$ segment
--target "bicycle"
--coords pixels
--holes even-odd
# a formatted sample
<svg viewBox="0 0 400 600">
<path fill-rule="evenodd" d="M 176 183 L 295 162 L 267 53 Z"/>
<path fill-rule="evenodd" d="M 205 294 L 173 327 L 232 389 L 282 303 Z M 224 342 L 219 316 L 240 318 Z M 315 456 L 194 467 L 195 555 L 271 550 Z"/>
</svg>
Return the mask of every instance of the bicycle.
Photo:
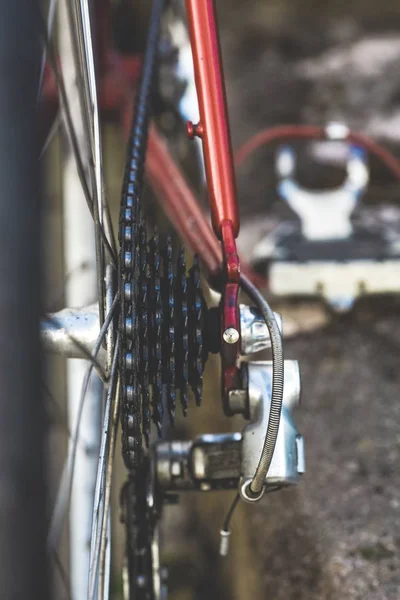
<svg viewBox="0 0 400 600">
<path fill-rule="evenodd" d="M 250 448 L 243 453 L 247 458 L 241 480 L 241 494 L 251 502 L 261 496 L 278 433 L 283 392 L 281 337 L 274 315 L 255 288 L 240 272 L 234 241 L 239 228 L 227 123 L 219 120 L 226 108 L 221 103 L 216 112 L 208 97 L 211 89 L 215 89 L 214 102 L 224 98 L 218 55 L 212 55 L 212 46 L 218 43 L 213 4 L 188 3 L 194 53 L 203 53 L 213 60 L 213 68 L 200 72 L 201 59 L 197 58 L 198 75 L 203 82 L 200 104 L 205 127 L 189 125 L 189 136 L 204 135 L 207 174 L 213 180 L 216 198 L 212 203 L 214 227 L 220 231 L 225 255 L 226 284 L 223 310 L 206 310 L 201 291 L 199 266 L 196 260 L 187 276 L 183 250 L 179 252 L 176 276 L 173 269 L 171 240 L 161 254 L 157 233 L 148 243 L 146 227 L 140 220 L 138 207 L 143 183 L 143 169 L 149 119 L 149 101 L 154 73 L 163 2 L 156 1 L 153 6 L 136 103 L 134 122 L 125 176 L 120 222 L 119 291 L 105 312 L 103 299 L 111 296 L 112 276 L 108 278 L 106 293 L 102 288 L 102 279 L 98 272 L 99 314 L 102 338 L 113 321 L 113 312 L 119 303 L 120 315 L 118 325 L 114 325 L 115 342 L 108 336 L 109 383 L 96 483 L 89 572 L 89 598 L 103 597 L 108 589 L 107 523 L 109 512 L 112 455 L 114 451 L 120 387 L 122 437 L 124 461 L 131 474 L 123 491 L 127 534 L 127 577 L 130 597 L 160 597 L 162 587 L 157 546 L 153 539 L 161 502 L 179 482 L 162 480 L 155 472 L 157 463 L 176 465 L 177 460 L 182 462 L 182 472 L 186 472 L 192 457 L 200 448 L 185 447 L 187 452 L 175 458 L 174 449 L 160 442 L 150 454 L 143 449 L 150 444 L 150 421 L 154 422 L 161 436 L 164 411 L 173 422 L 178 390 L 184 414 L 188 406 L 187 388 L 192 387 L 196 403 L 200 404 L 204 364 L 209 351 L 223 352 L 225 410 L 229 414 L 244 412 L 252 414 L 258 432 L 257 445 L 264 452 L 259 466 L 250 430 L 243 440 Z M 278 354 L 274 363 L 254 368 L 253 378 L 274 378 L 270 423 L 258 421 L 256 414 L 267 395 L 254 398 L 254 407 L 247 406 L 246 393 L 235 393 L 243 376 L 237 364 L 240 348 L 238 298 L 240 276 L 248 292 L 260 303 L 271 332 L 274 355 Z M 214 281 L 221 280 L 222 259 L 219 245 L 189 193 L 188 187 L 153 127 L 150 131 L 147 168 L 154 185 L 168 190 L 175 181 L 181 197 L 188 196 L 200 227 L 198 232 L 191 217 L 190 239 Z M 97 269 L 103 274 L 105 262 L 116 263 L 110 220 L 102 198 L 101 165 L 98 123 L 88 118 L 84 129 L 95 168 L 89 186 L 97 191 L 97 201 L 86 198 L 94 216 L 97 244 Z M 241 436 L 204 436 L 198 441 L 208 461 L 223 448 L 228 462 L 232 454 L 236 456 L 235 468 L 202 475 L 207 481 L 181 481 L 182 488 L 236 487 L 239 473 Z M 95 118 L 97 113 L 94 84 L 94 57 L 87 43 L 91 36 L 88 6 L 71 8 L 69 18 L 78 32 L 74 53 L 86 67 L 81 77 L 82 106 L 93 106 Z M 70 450 L 70 461 L 55 511 L 49 538 L 52 548 L 59 534 L 60 522 L 71 485 L 78 435 L 76 430 Z M 82 337 L 68 327 L 71 313 L 52 316 L 44 336 L 53 343 L 63 330 L 67 339 Z M 271 475 L 272 487 L 297 479 L 297 461 L 283 468 L 276 453 L 275 473 Z M 68 113 L 67 93 L 51 45 L 46 46 L 61 94 L 63 110 Z M 298 369 L 292 364 L 287 376 L 291 384 L 287 408 L 295 403 L 299 393 Z M 302 456 L 301 443 L 287 410 L 290 444 Z M 253 351 L 251 334 L 255 316 L 243 309 L 248 335 L 246 353 Z M 259 348 L 269 346 L 265 328 L 258 342 Z M 226 552 L 229 518 L 223 533 L 222 552 Z M 69 136 L 74 148 L 79 147 L 73 129 L 69 124 Z M 98 338 L 92 351 L 95 359 L 102 345 Z M 206 35 L 195 28 L 197 20 L 204 24 Z M 280 455 L 287 441 L 282 433 L 280 437 Z M 268 426 L 268 437 L 264 445 L 262 430 Z M 216 147 L 220 165 L 211 158 Z M 103 378 L 102 365 L 94 364 Z M 82 412 L 85 391 L 77 413 Z M 81 342 L 76 355 L 83 356 Z M 163 453 L 163 460 L 157 458 L 157 452 Z"/>
<path fill-rule="evenodd" d="M 256 503 L 264 494 L 298 482 L 305 469 L 303 441 L 292 419 L 291 410 L 299 401 L 300 383 L 297 361 L 283 361 L 281 323 L 257 288 L 241 270 L 235 240 L 240 228 L 214 2 L 186 1 L 200 112 L 199 124 L 188 123 L 188 137 L 201 139 L 204 149 L 213 231 L 202 213 L 191 190 L 156 127 L 150 124 L 152 96 L 164 1 L 154 0 L 143 59 L 117 57 L 109 51 L 106 28 L 110 17 L 106 1 L 94 4 L 97 20 L 92 20 L 87 0 L 76 1 L 69 6 L 68 18 L 73 39 L 74 65 L 79 75 L 78 95 L 81 119 L 80 141 L 67 99 L 69 95 L 50 36 L 54 4 L 50 4 L 48 32 L 41 32 L 51 70 L 45 65 L 42 83 L 47 116 L 57 112 L 57 88 L 66 129 L 95 231 L 98 308 L 66 309 L 42 322 L 42 340 L 47 347 L 67 356 L 89 360 L 62 482 L 48 537 L 49 548 L 56 548 L 71 491 L 78 444 L 80 421 L 92 370 L 98 374 L 97 405 L 102 408 L 102 427 L 95 488 L 88 574 L 78 582 L 74 595 L 91 598 L 109 598 L 110 554 L 109 525 L 111 480 L 118 425 L 121 421 L 123 456 L 129 475 L 121 495 L 127 536 L 125 578 L 126 598 L 166 598 L 166 583 L 159 557 L 157 526 L 162 506 L 184 491 L 238 490 L 221 531 L 221 555 L 227 555 L 231 516 L 240 499 Z M 197 404 L 201 403 L 203 369 L 209 351 L 222 355 L 222 399 L 225 415 L 241 414 L 250 422 L 241 433 L 221 436 L 209 434 L 190 442 L 154 440 L 155 433 L 164 436 L 164 420 L 174 421 L 178 395 L 185 414 L 187 410 L 189 387 Z M 118 105 L 120 122 L 127 123 L 133 110 L 133 87 L 137 87 L 133 123 L 130 134 L 120 213 L 119 252 L 104 191 L 99 107 L 111 111 Z M 200 258 L 208 282 L 222 294 L 220 308 L 207 309 L 201 290 L 199 262 L 195 260 L 188 274 L 184 250 L 178 251 L 176 272 L 173 263 L 174 253 L 170 237 L 162 251 L 157 233 L 148 238 L 149 232 L 140 215 L 145 159 L 148 178 L 182 239 Z M 244 361 L 239 367 L 239 358 L 271 348 L 273 361 Z M 246 293 L 255 307 L 239 306 L 239 289 Z M 97 63 L 92 41 L 97 40 Z M 167 48 L 164 61 L 172 60 Z M 107 397 L 102 407 L 103 388 Z M 87 175 L 84 156 L 89 166 Z"/>
</svg>

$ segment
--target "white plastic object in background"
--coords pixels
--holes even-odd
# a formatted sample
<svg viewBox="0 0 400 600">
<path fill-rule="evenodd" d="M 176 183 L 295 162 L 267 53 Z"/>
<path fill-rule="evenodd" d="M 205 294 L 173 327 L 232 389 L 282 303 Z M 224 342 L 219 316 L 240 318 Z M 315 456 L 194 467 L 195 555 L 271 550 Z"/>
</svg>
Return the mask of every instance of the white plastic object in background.
<svg viewBox="0 0 400 600">
<path fill-rule="evenodd" d="M 369 179 L 369 174 L 364 151 L 352 145 L 349 149 L 349 157 L 347 161 L 347 177 L 342 185 L 335 189 L 329 190 L 310 190 L 303 187 L 295 180 L 294 175 L 296 164 L 296 156 L 292 148 L 283 145 L 278 152 L 276 162 L 276 170 L 279 178 L 278 189 L 281 196 L 298 216 L 300 218 L 302 234 L 310 241 L 332 240 L 347 239 L 353 231 L 351 217 L 360 197 L 365 190 Z"/>
</svg>

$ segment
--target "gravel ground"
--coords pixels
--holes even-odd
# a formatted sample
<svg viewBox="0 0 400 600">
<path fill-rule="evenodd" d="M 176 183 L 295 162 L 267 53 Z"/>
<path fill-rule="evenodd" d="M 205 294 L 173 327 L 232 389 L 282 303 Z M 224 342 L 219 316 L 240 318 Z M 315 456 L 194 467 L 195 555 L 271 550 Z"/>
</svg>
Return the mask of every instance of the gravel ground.
<svg viewBox="0 0 400 600">
<path fill-rule="evenodd" d="M 399 305 L 387 307 L 383 304 L 367 310 L 359 308 L 351 318 L 331 325 L 326 329 L 290 342 L 286 346 L 286 356 L 300 358 L 303 383 L 303 404 L 297 415 L 299 427 L 305 437 L 307 446 L 307 473 L 299 489 L 282 492 L 258 508 L 251 519 L 254 541 L 261 557 L 260 569 L 266 597 L 282 600 L 300 599 L 393 600 L 400 598 L 400 534 L 398 523 L 400 506 L 399 487 L 400 432 L 399 377 L 400 332 Z"/>
</svg>

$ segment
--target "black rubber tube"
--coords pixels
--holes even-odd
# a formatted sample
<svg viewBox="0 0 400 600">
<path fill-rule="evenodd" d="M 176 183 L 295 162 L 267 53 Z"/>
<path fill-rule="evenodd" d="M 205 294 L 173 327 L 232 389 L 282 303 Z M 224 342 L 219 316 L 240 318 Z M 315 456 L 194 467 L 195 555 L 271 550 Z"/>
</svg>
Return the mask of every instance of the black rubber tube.
<svg viewBox="0 0 400 600">
<path fill-rule="evenodd" d="M 46 497 L 44 447 L 45 415 L 43 401 L 40 394 L 40 354 L 39 331 L 40 297 L 40 221 L 39 198 L 40 187 L 37 130 L 37 96 L 41 57 L 38 14 L 39 3 L 34 0 L 0 0 L 0 590 L 1 598 L 9 600 L 49 600 L 45 541 Z"/>
</svg>

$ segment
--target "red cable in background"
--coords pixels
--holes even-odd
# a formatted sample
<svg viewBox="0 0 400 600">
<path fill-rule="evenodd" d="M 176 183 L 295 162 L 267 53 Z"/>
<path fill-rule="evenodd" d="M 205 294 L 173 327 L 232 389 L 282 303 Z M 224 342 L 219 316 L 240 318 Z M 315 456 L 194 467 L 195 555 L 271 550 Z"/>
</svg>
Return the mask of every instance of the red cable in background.
<svg viewBox="0 0 400 600">
<path fill-rule="evenodd" d="M 343 141 L 356 144 L 363 147 L 371 154 L 376 156 L 388 169 L 393 174 L 395 178 L 400 180 L 400 163 L 396 157 L 389 151 L 379 144 L 367 136 L 361 133 L 355 132 L 349 130 L 346 136 L 335 138 L 330 136 L 327 128 L 317 126 L 297 125 L 283 125 L 265 129 L 252 137 L 236 150 L 235 155 L 235 165 L 238 169 L 248 157 L 249 158 L 257 149 L 273 142 L 301 139 L 308 140 L 334 140 Z"/>
</svg>

